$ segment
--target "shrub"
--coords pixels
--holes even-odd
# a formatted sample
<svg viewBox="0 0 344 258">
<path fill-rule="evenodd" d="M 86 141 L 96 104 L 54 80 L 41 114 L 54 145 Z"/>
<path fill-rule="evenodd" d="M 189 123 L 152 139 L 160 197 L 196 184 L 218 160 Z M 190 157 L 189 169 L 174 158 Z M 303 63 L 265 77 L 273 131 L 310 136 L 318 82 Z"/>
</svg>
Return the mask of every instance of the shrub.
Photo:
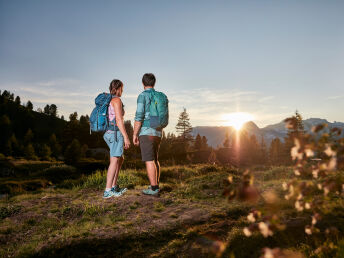
<svg viewBox="0 0 344 258">
<path fill-rule="evenodd" d="M 54 183 L 55 183 L 67 178 L 72 178 L 77 176 L 76 171 L 77 170 L 73 167 L 68 165 L 59 165 L 55 166 L 52 166 L 43 170 L 42 173 L 43 176 Z"/>
<path fill-rule="evenodd" d="M 65 163 L 71 165 L 75 164 L 80 160 L 81 156 L 81 147 L 79 141 L 76 139 L 74 139 L 70 145 L 66 148 L 65 155 Z"/>
</svg>

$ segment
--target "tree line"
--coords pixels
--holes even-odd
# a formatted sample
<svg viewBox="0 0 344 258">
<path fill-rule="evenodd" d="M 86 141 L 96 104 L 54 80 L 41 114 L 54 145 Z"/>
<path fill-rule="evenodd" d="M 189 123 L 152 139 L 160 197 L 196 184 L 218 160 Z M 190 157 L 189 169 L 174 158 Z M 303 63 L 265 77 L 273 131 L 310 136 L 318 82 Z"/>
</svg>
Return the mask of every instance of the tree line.
<svg viewBox="0 0 344 258">
<path fill-rule="evenodd" d="M 0 121 L 1 131 L 0 140 L 1 154 L 5 156 L 22 157 L 32 160 L 63 160 L 67 163 L 72 164 L 84 158 L 92 158 L 104 160 L 108 158 L 107 148 L 101 133 L 89 133 L 89 115 L 78 116 L 77 112 L 70 114 L 67 122 L 63 116 L 59 117 L 58 108 L 55 104 L 47 104 L 43 109 L 37 108 L 35 112 L 32 102 L 22 103 L 20 97 L 6 90 L 0 93 Z M 263 137 L 257 139 L 255 135 L 250 135 L 244 130 L 231 134 L 227 132 L 222 145 L 216 148 L 209 146 L 206 137 L 200 135 L 192 136 L 192 127 L 189 115 L 185 107 L 180 114 L 175 129 L 175 133 L 163 133 L 160 149 L 159 158 L 162 162 L 173 164 L 202 163 L 212 163 L 229 164 L 237 166 L 256 165 L 291 165 L 290 150 L 293 145 L 293 136 L 303 132 L 302 117 L 297 111 L 295 117 L 298 122 L 297 129 L 289 130 L 286 138 L 282 141 L 276 137 L 268 147 Z M 139 147 L 132 145 L 125 153 L 126 161 L 140 161 Z M 125 126 L 130 138 L 133 133 L 133 127 L 131 121 L 125 121 Z"/>
</svg>

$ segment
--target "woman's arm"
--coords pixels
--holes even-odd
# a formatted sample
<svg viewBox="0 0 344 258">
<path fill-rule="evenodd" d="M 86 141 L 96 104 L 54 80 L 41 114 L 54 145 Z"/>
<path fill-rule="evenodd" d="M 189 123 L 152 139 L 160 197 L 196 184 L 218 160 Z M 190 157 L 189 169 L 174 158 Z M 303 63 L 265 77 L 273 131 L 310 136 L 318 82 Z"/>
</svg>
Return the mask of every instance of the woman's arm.
<svg viewBox="0 0 344 258">
<path fill-rule="evenodd" d="M 124 141 L 125 149 L 128 149 L 130 145 L 129 137 L 128 136 L 124 125 L 123 112 L 122 103 L 120 99 L 119 98 L 115 98 L 113 99 L 112 99 L 111 103 L 113 106 L 115 113 L 116 124 L 118 127 L 124 138 Z"/>
</svg>

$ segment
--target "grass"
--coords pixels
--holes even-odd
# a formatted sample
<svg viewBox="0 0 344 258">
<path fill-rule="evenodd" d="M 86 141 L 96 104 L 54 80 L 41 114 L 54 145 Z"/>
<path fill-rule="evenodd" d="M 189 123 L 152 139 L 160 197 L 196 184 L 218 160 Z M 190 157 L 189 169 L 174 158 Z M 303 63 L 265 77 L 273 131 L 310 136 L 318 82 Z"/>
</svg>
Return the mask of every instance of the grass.
<svg viewBox="0 0 344 258">
<path fill-rule="evenodd" d="M 230 174 L 235 182 L 239 181 L 241 171 L 209 165 L 193 165 L 191 166 L 175 166 L 163 168 L 160 179 L 162 192 L 159 198 L 143 196 L 140 191 L 148 184 L 147 176 L 144 170 L 127 169 L 122 171 L 119 177 L 119 185 L 132 189 L 121 197 L 105 200 L 101 198 L 106 178 L 106 170 L 98 170 L 93 174 L 75 179 L 63 180 L 56 188 L 44 189 L 38 192 L 19 194 L 0 201 L 0 257 L 15 256 L 31 257 L 64 256 L 77 256 L 168 257 L 214 257 L 218 256 L 227 257 L 233 255 L 237 257 L 260 257 L 262 248 L 279 246 L 283 248 L 301 251 L 306 257 L 321 257 L 315 254 L 316 241 L 321 241 L 321 237 L 315 241 L 304 234 L 304 223 L 266 238 L 256 234 L 249 238 L 243 235 L 243 227 L 248 225 L 246 217 L 253 206 L 236 200 L 229 202 L 222 196 L 224 181 Z M 281 184 L 293 174 L 291 168 L 279 167 L 265 168 L 257 167 L 254 171 L 256 182 L 263 191 L 274 191 L 282 198 Z M 287 220 L 291 217 L 302 218 L 305 214 L 296 213 L 294 207 L 286 201 L 280 201 L 279 212 Z M 337 218 L 344 216 L 344 210 L 337 207 L 343 206 L 343 202 L 339 201 L 332 208 L 333 214 L 324 220 L 338 220 L 338 228 L 344 231 L 344 221 Z M 331 254 L 337 255 L 344 250 L 342 235 L 338 235 L 338 249 Z M 53 167 L 50 171 L 57 171 L 63 168 Z"/>
</svg>

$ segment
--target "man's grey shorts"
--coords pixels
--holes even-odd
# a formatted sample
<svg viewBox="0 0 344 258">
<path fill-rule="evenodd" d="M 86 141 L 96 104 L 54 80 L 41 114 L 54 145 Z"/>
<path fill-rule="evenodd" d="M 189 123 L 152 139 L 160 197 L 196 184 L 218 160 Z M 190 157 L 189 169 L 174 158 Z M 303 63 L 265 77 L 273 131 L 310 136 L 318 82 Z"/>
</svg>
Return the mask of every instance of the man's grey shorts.
<svg viewBox="0 0 344 258">
<path fill-rule="evenodd" d="M 162 138 L 157 136 L 141 135 L 143 136 L 139 136 L 139 140 L 140 146 L 141 151 L 142 161 L 151 161 L 158 160 L 158 155 L 161 139 Z"/>
</svg>

